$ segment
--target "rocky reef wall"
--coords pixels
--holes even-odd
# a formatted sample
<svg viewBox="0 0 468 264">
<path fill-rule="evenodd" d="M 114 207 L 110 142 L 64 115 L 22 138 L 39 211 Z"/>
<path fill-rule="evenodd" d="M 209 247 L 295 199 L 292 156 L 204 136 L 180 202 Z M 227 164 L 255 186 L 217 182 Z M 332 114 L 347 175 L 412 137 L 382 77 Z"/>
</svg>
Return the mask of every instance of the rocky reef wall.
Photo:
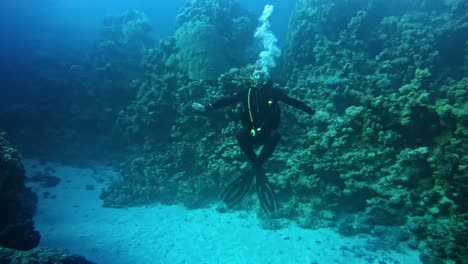
<svg viewBox="0 0 468 264">
<path fill-rule="evenodd" d="M 238 209 L 258 209 L 265 228 L 281 228 L 284 219 L 294 221 L 305 228 L 334 227 L 343 235 L 372 234 L 376 239 L 375 248 L 408 246 L 420 250 L 426 264 L 446 260 L 460 261 L 466 257 L 467 207 L 467 91 L 468 73 L 466 39 L 467 1 L 346 1 L 300 0 L 291 19 L 289 34 L 280 67 L 274 77 L 291 96 L 304 100 L 318 111 L 312 118 L 284 106 L 281 129 L 282 140 L 275 153 L 265 166 L 267 174 L 277 193 L 282 208 L 274 215 L 267 216 L 260 210 L 254 195 L 244 200 Z M 134 82 L 137 92 L 135 101 L 119 114 L 114 126 L 115 135 L 133 144 L 136 151 L 121 166 L 122 177 L 101 194 L 106 206 L 123 207 L 160 201 L 167 203 L 181 202 L 189 207 L 199 207 L 216 200 L 220 192 L 239 174 L 248 172 L 248 164 L 239 149 L 233 136 L 241 124 L 234 122 L 237 112 L 235 107 L 200 116 L 190 111 L 190 104 L 195 101 L 211 101 L 223 95 L 229 95 L 246 86 L 252 70 L 250 66 L 234 68 L 228 56 L 218 60 L 223 52 L 218 49 L 192 65 L 183 62 L 197 57 L 181 32 L 196 26 L 220 43 L 232 35 L 221 35 L 220 30 L 239 17 L 232 9 L 220 9 L 216 1 L 189 1 L 178 18 L 178 34 L 146 53 L 142 61 L 145 77 Z M 207 69 L 220 62 L 229 71 L 212 73 Z M 218 75 L 216 84 L 211 78 Z"/>
<path fill-rule="evenodd" d="M 176 56 L 179 61 L 179 65 L 191 80 L 201 80 L 216 81 L 218 77 L 232 67 L 238 67 L 246 64 L 251 58 L 252 54 L 245 51 L 252 45 L 253 39 L 253 34 L 256 24 L 256 20 L 253 14 L 244 9 L 235 1 L 229 0 L 225 1 L 213 0 L 208 1 L 192 0 L 187 1 L 177 17 L 176 24 L 176 31 L 174 37 L 177 50 Z"/>
<path fill-rule="evenodd" d="M 33 216 L 36 210 L 37 197 L 35 193 L 25 186 L 26 180 L 23 167 L 21 163 L 20 156 L 17 150 L 13 149 L 7 141 L 0 135 L 0 208 L 1 212 L 0 223 L 0 246 L 20 250 L 28 250 L 38 246 L 40 239 L 40 234 L 34 227 Z"/>
<path fill-rule="evenodd" d="M 18 76 L 12 76 L 14 81 L 1 84 L 10 91 L 2 93 L 2 97 L 11 93 L 19 97 L 0 106 L 0 129 L 6 132 L 8 138 L 21 152 L 26 157 L 40 157 L 58 162 L 86 163 L 91 160 L 107 162 L 121 157 L 119 146 L 110 140 L 112 126 L 120 110 L 130 104 L 136 94 L 136 88 L 133 80 L 143 78 L 143 55 L 153 46 L 155 41 L 151 36 L 152 27 L 145 13 L 134 10 L 128 10 L 116 15 L 103 18 L 98 38 L 92 46 L 82 51 L 71 51 L 63 56 L 58 56 L 55 50 L 34 50 L 30 52 L 39 54 L 22 63 L 22 67 L 18 67 Z"/>
<path fill-rule="evenodd" d="M 370 233 L 377 234 L 382 227 L 398 226 L 405 232 L 415 234 L 421 243 L 400 238 L 423 252 L 422 258 L 430 263 L 450 258 L 459 260 L 466 255 L 466 239 L 461 234 L 467 231 L 467 213 L 466 206 L 467 184 L 466 171 L 467 121 L 466 106 L 467 60 L 452 59 L 455 53 L 462 59 L 467 56 L 466 37 L 461 37 L 467 29 L 466 17 L 467 4 L 462 1 L 397 1 L 391 2 L 375 1 L 337 2 L 301 0 L 291 21 L 288 46 L 285 53 L 283 69 L 291 94 L 304 97 L 319 110 L 312 120 L 299 118 L 300 123 L 315 124 L 311 128 L 303 125 L 297 127 L 300 135 L 307 135 L 299 139 L 295 157 L 288 156 L 293 173 L 285 173 L 289 176 L 295 175 L 292 188 L 286 185 L 284 189 L 293 190 L 293 195 L 306 199 L 290 207 L 311 213 L 312 222 L 301 222 L 307 225 L 324 225 L 329 221 L 344 234 Z M 324 221 L 317 222 L 317 209 Z M 310 207 L 312 197 L 319 202 Z M 350 215 L 340 217 L 345 211 Z M 303 202 L 306 209 L 300 209 Z"/>
<path fill-rule="evenodd" d="M 39 232 L 35 229 L 33 217 L 36 211 L 37 195 L 29 188 L 25 186 L 27 180 L 19 152 L 11 146 L 9 142 L 4 139 L 4 132 L 0 132 L 0 263 L 18 264 L 23 263 L 66 263 L 71 264 L 76 263 L 84 264 L 93 263 L 82 257 L 71 254 L 66 251 L 60 251 L 43 248 L 37 248 L 41 237 Z"/>
</svg>

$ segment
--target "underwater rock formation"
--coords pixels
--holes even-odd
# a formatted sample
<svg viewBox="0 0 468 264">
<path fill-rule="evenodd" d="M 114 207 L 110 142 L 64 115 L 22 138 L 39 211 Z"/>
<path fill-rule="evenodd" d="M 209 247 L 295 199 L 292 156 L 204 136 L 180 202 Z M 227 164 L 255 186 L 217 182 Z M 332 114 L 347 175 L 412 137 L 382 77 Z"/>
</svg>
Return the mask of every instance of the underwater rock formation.
<svg viewBox="0 0 468 264">
<path fill-rule="evenodd" d="M 127 107 L 135 96 L 138 87 L 134 85 L 133 80 L 143 78 L 143 69 L 142 58 L 154 45 L 151 23 L 144 13 L 134 10 L 129 10 L 113 16 L 109 16 L 103 19 L 97 41 L 82 51 L 68 50 L 57 54 L 55 48 L 51 47 L 52 51 L 31 50 L 32 54 L 44 52 L 53 59 L 32 59 L 19 68 L 16 82 L 3 84 L 11 91 L 16 102 L 0 105 L 0 127 L 10 135 L 12 143 L 20 149 L 22 154 L 27 157 L 40 157 L 58 162 L 67 162 L 84 163 L 90 160 L 107 162 L 122 153 L 117 145 L 111 142 L 110 131 L 119 111 Z M 27 68 L 20 72 L 23 66 Z"/>
<path fill-rule="evenodd" d="M 16 149 L 12 148 L 8 141 L 3 136 L 0 132 L 0 263 L 18 264 L 25 263 L 51 263 L 82 264 L 93 263 L 80 256 L 73 255 L 66 251 L 62 250 L 55 250 L 43 248 L 36 248 L 40 241 L 40 233 L 35 229 L 33 218 L 36 210 L 37 198 L 36 194 L 29 188 L 25 187 L 26 178 L 20 155 Z"/>
<path fill-rule="evenodd" d="M 176 26 L 174 37 L 178 51 L 178 58 L 180 66 L 187 74 L 191 80 L 217 80 L 221 73 L 225 72 L 232 67 L 243 65 L 247 62 L 249 54 L 245 52 L 247 47 L 253 42 L 253 33 L 256 23 L 255 19 L 251 13 L 241 7 L 236 1 L 204 0 L 188 0 L 177 17 Z"/>
<path fill-rule="evenodd" d="M 117 16 L 109 16 L 104 18 L 102 22 L 103 26 L 101 33 L 101 40 L 99 44 L 99 48 L 103 52 L 111 53 L 122 52 L 128 53 L 132 52 L 137 54 L 147 49 L 154 41 L 148 33 L 152 31 L 152 27 L 149 18 L 142 12 L 135 10 L 128 10 Z"/>
<path fill-rule="evenodd" d="M 398 226 L 419 238 L 419 244 L 405 241 L 422 251 L 422 259 L 430 264 L 444 259 L 460 260 L 466 253 L 466 239 L 462 234 L 467 232 L 466 220 L 466 180 L 464 176 L 466 160 L 466 109 L 459 102 L 468 98 L 459 88 L 466 84 L 466 61 L 451 60 L 452 53 L 467 54 L 460 32 L 467 32 L 466 13 L 460 13 L 459 8 L 467 10 L 466 2 L 452 1 L 435 6 L 426 1 L 416 4 L 403 1 L 387 2 L 386 8 L 372 6 L 382 1 L 375 1 L 368 6 L 357 3 L 301 0 L 292 19 L 288 45 L 286 50 L 284 70 L 292 93 L 303 95 L 325 112 L 314 117 L 315 128 L 299 128 L 299 134 L 308 134 L 296 150 L 300 152 L 291 171 L 302 171 L 303 175 L 291 174 L 298 178 L 294 190 L 318 191 L 322 200 L 313 207 L 313 211 L 350 212 L 351 216 L 340 221 L 339 230 L 344 234 L 375 233 L 379 226 Z M 449 52 L 445 49 L 450 46 L 458 49 Z M 453 36 L 454 43 L 449 42 L 446 36 Z M 305 193 L 296 192 L 297 196 L 303 198 Z M 434 224 L 427 228 L 428 221 Z"/>
<path fill-rule="evenodd" d="M 466 46 L 466 13 L 459 10 L 468 10 L 466 1 L 344 1 L 300 0 L 291 20 L 288 43 L 283 52 L 281 79 L 290 95 L 306 101 L 318 111 L 312 118 L 282 107 L 282 139 L 271 159 L 265 166 L 269 178 L 277 193 L 281 208 L 274 216 L 259 213 L 265 228 L 282 228 L 274 220 L 285 217 L 305 228 L 334 227 L 344 235 L 368 233 L 381 239 L 383 245 L 394 248 L 408 246 L 421 251 L 421 259 L 427 263 L 437 263 L 443 260 L 460 261 L 467 253 L 467 179 L 466 175 L 468 126 L 466 109 L 468 56 Z M 233 68 L 228 58 L 224 60 L 230 70 L 220 75 L 217 85 L 203 80 L 190 80 L 188 68 L 181 67 L 177 57 L 194 53 L 181 51 L 176 37 L 161 44 L 144 58 L 145 78 L 137 82 L 139 88 L 135 101 L 121 113 L 113 129 L 125 132 L 129 139 L 140 139 L 135 152 L 121 167 L 122 179 L 112 184 L 102 195 L 106 205 L 119 207 L 158 201 L 171 203 L 180 202 L 190 207 L 202 206 L 208 201 L 214 200 L 230 181 L 240 174 L 248 172 L 248 166 L 233 136 L 240 124 L 230 122 L 238 109 L 232 108 L 202 116 L 193 115 L 188 108 L 192 101 L 211 100 L 232 93 L 245 86 L 252 71 L 250 67 Z M 199 24 L 213 34 L 228 16 L 221 16 L 216 1 L 189 1 L 178 18 L 178 29 Z M 237 208 L 248 209 L 258 208 L 256 200 L 248 197 Z M 207 56 L 202 64 L 211 64 Z M 197 70 L 198 77 L 206 72 Z"/>
<path fill-rule="evenodd" d="M 62 250 L 51 250 L 42 248 L 38 248 L 28 251 L 18 251 L 10 249 L 4 248 L 0 248 L 0 263 L 17 264 L 22 264 L 26 263 L 33 264 L 93 264 L 94 262 L 89 261 L 82 257 L 71 254 L 69 252 Z"/>
<path fill-rule="evenodd" d="M 40 234 L 34 227 L 33 216 L 36 210 L 37 196 L 30 188 L 25 187 L 25 180 L 24 169 L 21 163 L 19 153 L 14 149 L 10 145 L 1 135 L 0 137 L 0 202 L 1 206 L 0 221 L 0 246 L 20 250 L 28 250 L 38 246 L 40 239 Z"/>
<path fill-rule="evenodd" d="M 100 37 L 95 51 L 91 56 L 87 58 L 87 63 L 80 66 L 91 70 L 91 78 L 97 78 L 89 81 L 94 82 L 100 86 L 96 87 L 87 87 L 88 92 L 95 96 L 94 100 L 102 100 L 102 103 L 108 108 L 122 108 L 130 102 L 127 100 L 135 95 L 134 89 L 131 89 L 131 82 L 135 79 L 142 78 L 142 66 L 140 62 L 146 52 L 152 48 L 154 44 L 154 40 L 151 35 L 152 30 L 152 26 L 146 14 L 140 11 L 134 10 L 127 10 L 116 16 L 110 16 L 103 19 L 102 23 L 103 27 L 100 33 Z M 113 94 L 113 100 L 108 100 L 109 93 Z M 78 66 L 77 71 L 83 70 Z M 108 101 L 113 101 L 110 106 Z"/>
<path fill-rule="evenodd" d="M 228 68 L 228 63 L 225 55 L 226 51 L 223 49 L 227 44 L 218 33 L 213 25 L 203 22 L 196 21 L 186 23 L 177 30 L 174 35 L 181 60 L 185 62 L 187 69 L 189 78 L 193 80 L 216 80 L 221 73 L 225 72 Z"/>
<path fill-rule="evenodd" d="M 232 135 L 237 127 L 234 123 L 230 123 L 228 117 L 232 118 L 233 112 L 225 114 L 221 112 L 213 113 L 208 117 L 194 115 L 190 110 L 189 106 L 194 97 L 204 97 L 213 99 L 225 94 L 231 94 L 239 87 L 246 84 L 251 73 L 251 69 L 247 71 L 241 70 L 232 70 L 227 74 L 223 74 L 220 79 L 220 86 L 210 85 L 202 81 L 189 81 L 185 79 L 179 80 L 167 77 L 172 75 L 167 73 L 162 76 L 153 75 L 152 81 L 141 87 L 138 99 L 128 110 L 122 113 L 126 120 L 146 120 L 146 122 L 156 122 L 153 129 L 142 123 L 116 123 L 115 129 L 128 131 L 131 139 L 137 130 L 139 136 L 143 140 L 139 149 L 125 162 L 120 165 L 121 179 L 112 183 L 101 195 L 105 206 L 120 207 L 139 205 L 156 201 L 171 203 L 182 201 L 188 207 L 199 207 L 205 202 L 217 197 L 219 193 L 231 180 L 240 166 L 246 171 L 247 165 L 236 146 L 236 142 Z M 148 119 L 144 110 L 149 104 L 159 107 L 169 107 Z M 176 89 L 177 93 L 164 92 Z M 173 104 L 167 105 L 168 97 Z M 148 57 L 148 62 L 156 59 Z"/>
</svg>

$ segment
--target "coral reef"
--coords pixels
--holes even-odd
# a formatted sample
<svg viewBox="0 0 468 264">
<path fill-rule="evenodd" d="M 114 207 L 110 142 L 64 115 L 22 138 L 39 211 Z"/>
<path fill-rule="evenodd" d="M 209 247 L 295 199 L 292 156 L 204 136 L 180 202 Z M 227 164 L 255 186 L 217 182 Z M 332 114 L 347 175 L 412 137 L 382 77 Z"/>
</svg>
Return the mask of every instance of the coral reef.
<svg viewBox="0 0 468 264">
<path fill-rule="evenodd" d="M 10 249 L 4 248 L 0 248 L 0 262 L 7 264 L 22 264 L 26 263 L 31 264 L 93 264 L 94 262 L 89 261 L 84 258 L 79 256 L 73 255 L 66 251 L 52 250 L 42 248 L 38 248 L 28 251 L 22 252 Z"/>
<path fill-rule="evenodd" d="M 197 207 L 217 196 L 219 192 L 231 179 L 239 166 L 246 168 L 245 162 L 240 158 L 241 154 L 232 135 L 237 125 L 229 123 L 229 117 L 236 113 L 213 113 L 208 117 L 193 115 L 188 107 L 193 97 L 203 96 L 209 98 L 215 98 L 223 94 L 231 94 L 241 82 L 236 77 L 245 74 L 244 83 L 248 78 L 250 71 L 241 74 L 239 70 L 232 70 L 228 73 L 221 76 L 221 90 L 216 86 L 212 86 L 202 81 L 179 81 L 173 83 L 174 79 L 168 78 L 154 78 L 152 82 L 145 84 L 139 93 L 141 97 L 122 114 L 122 119 L 135 121 L 142 120 L 146 123 L 134 122 L 125 123 L 117 120 L 114 130 L 123 131 L 131 138 L 140 138 L 141 146 L 134 156 L 120 165 L 122 179 L 113 183 L 101 195 L 105 206 L 121 207 L 147 203 L 157 201 L 171 203 L 183 201 L 188 207 Z M 158 112 L 165 115 L 152 115 L 157 120 L 144 119 L 144 114 L 149 104 L 167 108 Z M 161 92 L 152 87 L 168 87 L 168 91 L 176 88 L 171 86 L 179 86 L 177 94 L 167 94 L 167 97 L 157 97 L 151 96 Z M 147 122 L 154 122 L 153 126 L 147 124 Z M 195 130 L 193 126 L 200 128 Z M 168 105 L 169 100 L 172 104 Z"/>
<path fill-rule="evenodd" d="M 245 65 L 251 55 L 246 50 L 253 41 L 253 34 L 256 20 L 251 13 L 244 9 L 235 1 L 230 0 L 226 1 L 216 0 L 204 1 L 206 0 L 188 0 L 177 17 L 176 26 L 176 30 L 174 37 L 178 51 L 176 56 L 179 61 L 179 65 L 191 80 L 216 80 L 224 72 L 233 67 Z"/>
<path fill-rule="evenodd" d="M 451 60 L 453 55 L 446 50 L 447 46 L 458 47 L 457 52 L 466 54 L 460 32 L 466 32 L 466 14 L 458 13 L 458 7 L 466 10 L 466 3 L 455 1 L 436 6 L 424 1 L 420 6 L 407 3 L 392 2 L 390 9 L 342 2 L 332 4 L 327 1 L 300 1 L 291 24 L 297 30 L 291 30 L 283 70 L 292 93 L 302 95 L 327 113 L 314 117 L 312 129 L 298 128 L 306 136 L 296 151 L 300 151 L 292 169 L 303 174 L 292 174 L 296 197 L 308 197 L 299 191 L 310 190 L 320 193 L 320 203 L 313 205 L 313 212 L 350 213 L 339 221 L 338 230 L 343 234 L 374 233 L 386 226 L 399 226 L 404 232 L 416 234 L 420 242 L 406 241 L 409 245 L 420 248 L 424 262 L 432 263 L 445 259 L 459 260 L 466 255 L 466 239 L 462 234 L 466 233 L 466 179 L 465 175 L 466 153 L 466 105 L 459 103 L 467 98 L 461 87 L 466 87 L 466 60 Z M 302 223 L 311 224 L 306 214 L 302 216 Z M 448 34 L 458 41 L 452 45 L 447 38 Z M 303 205 L 288 204 L 293 207 L 310 206 L 310 202 Z M 337 15 L 338 10 L 352 10 Z M 331 221 L 322 221 L 328 224 L 334 226 Z M 312 226 L 320 225 L 313 221 Z"/>
<path fill-rule="evenodd" d="M 0 229 L 0 246 L 20 250 L 28 250 L 34 248 L 39 244 L 40 238 L 39 232 L 35 230 L 34 225 L 33 218 L 36 208 L 37 199 L 36 194 L 24 185 L 26 179 L 24 174 L 24 170 L 20 160 L 19 153 L 14 149 L 10 145 L 1 135 L 0 137 L 0 202 L 1 206 Z"/>
<path fill-rule="evenodd" d="M 318 111 L 314 116 L 305 116 L 286 107 L 282 108 L 282 140 L 265 169 L 282 207 L 274 216 L 262 213 L 253 192 L 236 209 L 258 210 L 263 227 L 276 230 L 293 221 L 305 228 L 334 227 L 343 235 L 371 234 L 386 247 L 408 246 L 419 250 L 425 263 L 461 262 L 467 258 L 468 209 L 467 144 L 468 132 L 468 47 L 468 2 L 461 0 L 435 1 L 431 0 L 411 1 L 359 0 L 353 1 L 299 0 L 290 22 L 288 40 L 276 71 L 270 75 L 292 96 L 306 101 Z M 181 203 L 193 209 L 218 200 L 218 194 L 239 174 L 248 173 L 249 167 L 233 136 L 239 127 L 234 118 L 239 109 L 234 107 L 204 115 L 195 115 L 189 107 L 193 101 L 208 102 L 225 95 L 229 95 L 246 86 L 254 69 L 247 65 L 259 58 L 253 44 L 257 18 L 232 0 L 188 0 L 178 15 L 174 36 L 155 44 L 150 36 L 151 26 L 145 14 L 132 10 L 104 19 L 102 32 L 96 47 L 78 60 L 59 60 L 56 76 L 32 79 L 31 100 L 1 108 L 0 122 L 24 149 L 49 157 L 53 151 L 45 146 L 63 146 L 55 149 L 56 157 L 69 161 L 76 157 L 111 159 L 124 148 L 130 154 L 120 166 L 121 177 L 100 194 L 105 206 L 122 207 L 156 202 Z M 40 239 L 31 219 L 35 209 L 36 196 L 24 186 L 24 175 L 18 154 L 5 140 L 0 132 L 0 181 L 2 208 L 0 227 L 0 245 L 25 250 L 36 246 Z M 47 187 L 57 183 L 55 178 L 38 177 Z M 33 101 L 37 95 L 49 103 Z M 37 64 L 38 70 L 43 71 L 46 65 Z M 46 86 L 50 94 L 41 94 Z"/>
<path fill-rule="evenodd" d="M 101 33 L 103 41 L 101 41 L 99 47 L 106 52 L 116 52 L 116 49 L 125 49 L 125 52 L 138 52 L 145 49 L 154 42 L 149 36 L 148 32 L 152 31 L 152 27 L 148 18 L 144 13 L 136 10 L 128 10 L 117 16 L 109 16 L 104 18 L 102 22 L 104 27 Z"/>
<path fill-rule="evenodd" d="M 220 74 L 224 72 L 229 68 L 224 49 L 227 44 L 216 30 L 214 26 L 205 22 L 196 21 L 186 23 L 177 30 L 174 35 L 181 60 L 185 62 L 187 67 L 188 77 L 193 80 L 216 80 Z"/>
<path fill-rule="evenodd" d="M 154 43 L 151 33 L 151 25 L 146 15 L 140 11 L 130 10 L 117 15 L 104 18 L 102 22 L 102 29 L 96 42 L 87 49 L 77 53 L 71 51 L 51 62 L 37 59 L 26 63 L 31 69 L 20 74 L 18 87 L 8 84 L 4 84 L 11 90 L 18 91 L 17 99 L 0 106 L 0 127 L 10 135 L 9 140 L 20 149 L 25 157 L 40 157 L 58 162 L 70 162 L 82 164 L 91 160 L 109 162 L 121 157 L 121 145 L 113 143 L 109 132 L 120 111 L 129 105 L 138 90 L 134 80 L 143 78 L 144 66 L 141 62 L 145 53 L 150 53 Z M 52 49 L 47 55 L 54 56 L 56 51 Z M 37 53 L 46 51 L 31 51 Z M 29 78 L 24 78 L 26 73 Z"/>
<path fill-rule="evenodd" d="M 18 264 L 25 263 L 63 263 L 71 264 L 75 263 L 80 264 L 93 263 L 80 256 L 73 255 L 66 251 L 41 248 L 36 248 L 40 241 L 40 233 L 35 229 L 34 225 L 33 216 L 36 210 L 37 198 L 36 194 L 29 188 L 25 187 L 26 177 L 19 152 L 10 145 L 4 138 L 4 133 L 0 133 L 0 242 L 0 263 Z M 57 184 L 55 177 L 46 175 L 36 175 L 37 180 L 44 181 L 44 184 Z"/>
<path fill-rule="evenodd" d="M 159 43 L 159 46 L 145 53 L 142 64 L 145 70 L 145 77 L 133 83 L 137 90 L 136 99 L 124 110 L 120 111 L 113 128 L 114 138 L 130 144 L 138 143 L 138 152 L 121 165 L 122 179 L 113 183 L 101 196 L 106 206 L 120 207 L 151 202 L 156 200 L 169 203 L 180 201 L 191 207 L 200 206 L 205 202 L 211 200 L 220 190 L 219 185 L 225 186 L 237 168 L 232 166 L 241 163 L 235 158 L 240 156 L 239 150 L 235 148 L 235 140 L 229 136 L 236 126 L 223 129 L 230 121 L 221 113 L 213 113 L 212 122 L 205 117 L 194 116 L 188 107 L 195 98 L 213 99 L 224 94 L 232 94 L 239 85 L 240 70 L 234 70 L 228 74 L 221 73 L 238 64 L 244 65 L 248 57 L 245 49 L 252 41 L 255 27 L 253 15 L 243 9 L 234 1 L 209 1 L 191 0 L 186 3 L 177 18 L 177 29 L 173 37 Z M 219 77 L 224 80 L 220 88 L 211 82 Z M 224 155 L 228 161 L 219 161 L 219 154 Z M 217 137 L 216 132 L 223 130 L 224 137 Z M 219 50 L 219 45 L 224 46 L 225 50 Z M 191 129 L 196 125 L 200 130 Z M 243 74 L 246 80 L 249 75 Z"/>
<path fill-rule="evenodd" d="M 459 262 L 467 255 L 468 179 L 466 175 L 468 126 L 467 117 L 468 52 L 466 45 L 468 4 L 463 0 L 443 1 L 348 1 L 300 0 L 290 21 L 290 30 L 279 67 L 272 75 L 291 96 L 303 99 L 318 111 L 313 117 L 302 115 L 286 107 L 282 109 L 282 141 L 265 167 L 268 176 L 277 193 L 282 208 L 273 216 L 258 212 L 264 228 L 276 229 L 283 227 L 285 217 L 305 228 L 334 227 L 343 235 L 372 234 L 387 247 L 409 246 L 422 251 L 421 258 L 425 263 L 437 263 L 443 260 Z M 233 136 L 240 125 L 232 121 L 238 109 L 234 107 L 201 116 L 192 113 L 189 106 L 194 101 L 209 101 L 235 92 L 246 84 L 253 70 L 245 64 L 255 62 L 257 53 L 249 50 L 255 26 L 255 18 L 232 1 L 211 1 L 189 0 L 177 18 L 175 35 L 153 47 L 144 41 L 129 45 L 141 51 L 137 69 L 141 69 L 140 75 L 134 75 L 129 87 L 136 97 L 118 112 L 116 106 L 109 106 L 116 120 L 113 124 L 113 137 L 133 151 L 129 157 L 120 167 L 122 178 L 112 183 L 101 195 L 105 206 L 122 207 L 155 202 L 175 203 L 180 202 L 193 209 L 214 200 L 230 181 L 240 174 L 248 172 L 248 166 Z M 110 28 L 113 45 L 126 47 L 128 38 L 146 31 L 144 15 L 129 12 L 133 26 L 142 27 L 133 34 Z M 258 204 L 250 195 L 237 207 L 243 209 L 259 209 Z M 119 28 L 128 24 L 125 19 L 117 19 L 108 25 Z M 107 65 L 105 55 L 95 65 Z M 119 69 L 111 63 L 106 69 Z M 107 52 L 116 49 L 102 47 Z"/>
<path fill-rule="evenodd" d="M 89 92 L 98 93 L 96 96 L 101 97 L 99 92 L 108 95 L 111 89 L 123 100 L 128 104 L 127 98 L 134 96 L 134 92 L 127 91 L 128 87 L 132 80 L 141 76 L 140 73 L 142 69 L 140 62 L 142 55 L 146 53 L 153 45 L 154 41 L 151 37 L 152 26 L 149 19 L 143 12 L 135 10 L 128 10 L 116 16 L 111 16 L 104 18 L 102 22 L 103 27 L 100 33 L 100 38 L 94 54 L 90 54 L 89 62 L 96 78 L 100 78 L 102 88 L 98 89 L 94 87 Z M 80 71 L 83 66 L 77 65 L 76 71 Z"/>
</svg>

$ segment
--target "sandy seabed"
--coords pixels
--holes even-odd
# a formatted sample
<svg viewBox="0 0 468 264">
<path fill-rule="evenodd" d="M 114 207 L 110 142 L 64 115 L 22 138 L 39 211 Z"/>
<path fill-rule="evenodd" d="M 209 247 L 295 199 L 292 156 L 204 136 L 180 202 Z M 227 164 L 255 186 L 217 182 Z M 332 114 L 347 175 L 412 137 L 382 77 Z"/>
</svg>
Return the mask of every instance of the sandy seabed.
<svg viewBox="0 0 468 264">
<path fill-rule="evenodd" d="M 88 169 L 40 163 L 35 160 L 26 160 L 25 165 L 27 177 L 44 170 L 60 179 L 60 183 L 54 187 L 45 188 L 34 182 L 28 183 L 39 196 L 38 209 L 34 219 L 37 227 L 41 234 L 41 246 L 45 247 L 66 249 L 101 264 L 204 263 L 208 264 L 215 263 L 316 263 L 320 264 L 337 263 L 347 264 L 360 263 L 420 263 L 418 252 L 408 250 L 404 252 L 389 250 L 370 250 L 369 236 L 343 237 L 332 229 L 321 229 L 313 230 L 303 229 L 294 225 L 275 231 L 262 229 L 254 213 L 236 211 L 225 213 L 216 212 L 216 205 L 204 209 L 189 210 L 180 205 L 169 206 L 157 204 L 149 206 L 120 209 L 103 207 L 98 195 L 108 180 L 119 176 L 116 172 L 109 168 L 103 167 Z"/>
</svg>

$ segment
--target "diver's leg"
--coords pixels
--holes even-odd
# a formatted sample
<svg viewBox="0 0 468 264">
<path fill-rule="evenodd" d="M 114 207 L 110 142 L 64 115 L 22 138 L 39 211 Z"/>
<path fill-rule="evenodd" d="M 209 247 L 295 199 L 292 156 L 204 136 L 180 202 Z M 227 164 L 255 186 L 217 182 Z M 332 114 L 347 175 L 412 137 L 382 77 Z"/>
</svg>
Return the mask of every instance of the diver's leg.
<svg viewBox="0 0 468 264">
<path fill-rule="evenodd" d="M 252 163 L 256 163 L 257 161 L 257 157 L 255 153 L 253 148 L 253 144 L 252 135 L 251 135 L 249 130 L 245 128 L 243 128 L 237 135 L 236 137 L 238 141 L 238 143 L 240 147 L 243 152 Z"/>
<path fill-rule="evenodd" d="M 242 199 L 247 193 L 252 181 L 255 174 L 251 173 L 246 173 L 248 174 L 242 175 L 229 184 L 226 189 L 222 195 L 222 199 L 228 207 L 232 207 L 239 203 Z M 251 138 L 250 132 L 244 128 L 236 135 L 237 140 L 239 145 L 241 149 L 252 163 L 255 164 L 257 159 L 257 157 L 253 149 L 253 141 Z"/>
<path fill-rule="evenodd" d="M 222 195 L 222 199 L 228 207 L 232 207 L 239 203 L 249 190 L 254 175 L 250 173 L 243 175 L 234 180 L 230 185 L 228 185 L 226 189 Z"/>
<path fill-rule="evenodd" d="M 256 188 L 260 203 L 261 207 L 268 213 L 272 213 L 278 210 L 278 205 L 275 193 L 266 175 L 261 166 L 255 166 L 255 164 L 253 169 L 256 177 Z"/>
<path fill-rule="evenodd" d="M 262 149 L 258 159 L 257 162 L 258 165 L 261 165 L 266 162 L 268 158 L 272 155 L 277 145 L 280 140 L 280 134 L 276 131 L 274 131 L 270 133 L 270 135 L 265 140 L 264 145 Z"/>
<path fill-rule="evenodd" d="M 275 193 L 269 182 L 263 169 L 262 165 L 273 153 L 277 145 L 280 140 L 280 135 L 277 131 L 273 131 L 267 135 L 266 139 L 264 139 L 263 144 L 264 144 L 260 154 L 257 160 L 253 165 L 253 171 L 256 177 L 256 187 L 261 206 L 266 213 L 272 213 L 278 210 L 278 206 Z"/>
</svg>

